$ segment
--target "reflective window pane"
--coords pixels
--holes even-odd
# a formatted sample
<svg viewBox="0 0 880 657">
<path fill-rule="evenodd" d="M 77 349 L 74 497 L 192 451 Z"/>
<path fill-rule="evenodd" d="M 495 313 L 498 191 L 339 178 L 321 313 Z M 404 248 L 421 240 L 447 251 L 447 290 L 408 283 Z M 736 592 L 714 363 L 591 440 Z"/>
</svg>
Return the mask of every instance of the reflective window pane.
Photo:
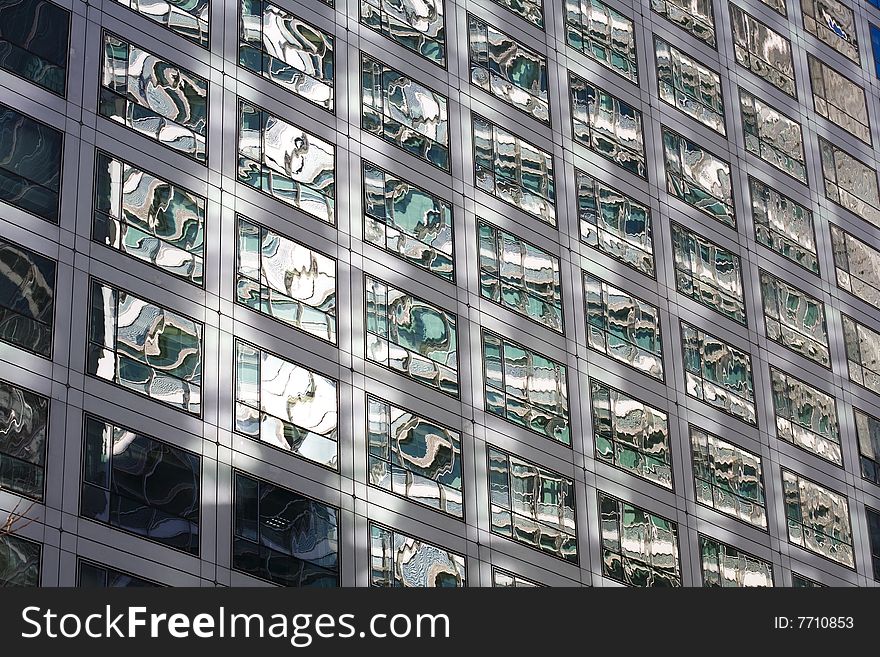
<svg viewBox="0 0 880 657">
<path fill-rule="evenodd" d="M 542 585 L 512 573 L 493 567 L 492 571 L 493 587 L 506 588 L 515 588 L 519 587 L 526 588 L 531 588 L 542 587 Z"/>
<path fill-rule="evenodd" d="M 595 379 L 590 379 L 590 395 L 595 452 L 598 459 L 666 489 L 672 490 L 672 463 L 668 417 L 667 413 Z"/>
<path fill-rule="evenodd" d="M 855 568 L 852 532 L 850 522 L 848 501 L 845 496 L 792 472 L 783 469 L 782 474 L 785 505 L 789 541 L 809 551 L 829 559 L 849 568 Z"/>
<path fill-rule="evenodd" d="M 369 446 L 368 467 L 370 484 L 410 500 L 458 518 L 463 518 L 464 510 L 462 471 L 461 437 L 459 433 L 434 421 L 367 394 L 367 426 Z"/>
<path fill-rule="evenodd" d="M 757 76 L 792 97 L 797 98 L 793 60 L 790 41 L 734 4 L 729 3 L 735 57 L 738 64 L 748 69 Z"/>
<path fill-rule="evenodd" d="M 451 171 L 448 102 L 447 98 L 401 72 L 362 54 L 361 61 L 362 101 L 361 127 L 371 134 L 447 172 Z"/>
<path fill-rule="evenodd" d="M 496 4 L 501 6 L 514 13 L 539 28 L 544 29 L 543 8 L 543 0 L 491 0 Z"/>
<path fill-rule="evenodd" d="M 566 40 L 569 46 L 612 70 L 632 82 L 638 85 L 638 64 L 637 60 L 635 30 L 633 21 L 600 0 L 566 0 L 566 11 L 565 18 Z"/>
<path fill-rule="evenodd" d="M 824 303 L 799 289 L 762 270 L 760 274 L 766 333 L 769 339 L 825 367 L 830 368 L 831 358 Z"/>
<path fill-rule="evenodd" d="M 550 359 L 521 345 L 484 330 L 482 334 L 485 384 L 485 410 L 514 424 L 566 445 L 571 445 L 569 409 L 566 366 Z"/>
<path fill-rule="evenodd" d="M 208 108 L 208 82 L 191 72 L 159 57 L 148 51 L 105 32 L 103 38 L 103 66 L 98 110 L 101 115 L 200 163 L 206 163 L 206 143 Z"/>
<path fill-rule="evenodd" d="M 510 233 L 478 219 L 479 243 L 480 291 L 482 296 L 557 332 L 563 332 L 563 308 L 560 275 L 560 263 L 558 258 Z"/>
<path fill-rule="evenodd" d="M 0 201 L 54 223 L 59 223 L 62 155 L 64 137 L 62 133 L 11 108 L 0 104 Z"/>
<path fill-rule="evenodd" d="M 366 331 L 366 355 L 367 359 L 422 384 L 457 397 L 459 393 L 457 342 L 457 316 L 439 307 L 367 275 L 365 281 Z"/>
<path fill-rule="evenodd" d="M 402 178 L 363 160 L 364 211 L 363 224 L 365 241 L 451 282 L 455 280 L 454 266 L 453 211 L 451 203 Z"/>
<path fill-rule="evenodd" d="M 153 582 L 110 567 L 78 559 L 77 588 L 150 588 L 160 586 Z"/>
<path fill-rule="evenodd" d="M 682 585 L 677 530 L 676 523 L 627 502 L 619 500 L 600 491 L 598 495 L 603 575 L 628 585 L 639 587 L 678 587 Z"/>
<path fill-rule="evenodd" d="M 468 14 L 470 78 L 471 83 L 545 124 L 550 124 L 547 67 L 547 58 L 473 15 Z"/>
<path fill-rule="evenodd" d="M 841 206 L 875 226 L 880 227 L 880 188 L 878 190 L 877 171 L 840 148 L 821 137 L 818 138 L 826 198 Z"/>
<path fill-rule="evenodd" d="M 371 522 L 370 527 L 370 535 L 371 587 L 413 587 L 422 588 L 445 587 L 465 587 L 467 583 L 465 558 L 457 553 Z"/>
<path fill-rule="evenodd" d="M 184 188 L 98 150 L 96 154 L 95 203 L 92 227 L 92 240 L 154 266 L 171 275 L 200 286 L 204 284 L 204 264 L 206 199 Z"/>
<path fill-rule="evenodd" d="M 777 437 L 837 465 L 842 466 L 840 435 L 835 398 L 793 376 L 771 366 L 770 375 Z"/>
<path fill-rule="evenodd" d="M 44 358 L 50 358 L 52 353 L 53 329 L 55 309 L 55 291 L 57 262 L 23 247 L 0 238 L 0 341 L 18 348 L 24 349 Z"/>
<path fill-rule="evenodd" d="M 651 0 L 651 8 L 656 12 L 704 43 L 713 48 L 716 48 L 716 37 L 712 1 L 708 0 Z"/>
<path fill-rule="evenodd" d="M 792 588 L 821 588 L 826 586 L 815 581 L 798 574 L 799 573 L 792 572 Z"/>
<path fill-rule="evenodd" d="M 842 320 L 845 348 L 848 366 L 848 372 L 850 380 L 880 395 L 880 333 L 844 314 Z"/>
<path fill-rule="evenodd" d="M 766 6 L 772 9 L 783 16 L 787 16 L 786 0 L 761 0 Z"/>
<path fill-rule="evenodd" d="M 37 501 L 43 501 L 47 452 L 46 443 L 47 439 L 50 402 L 48 398 L 0 379 L 0 488 Z"/>
<path fill-rule="evenodd" d="M 736 223 L 730 165 L 696 143 L 674 132 L 668 128 L 662 127 L 664 160 L 668 193 L 707 215 L 730 227 L 734 227 Z"/>
<path fill-rule="evenodd" d="M 70 12 L 48 0 L 0 0 L 0 13 L 4 17 L 0 26 L 0 69 L 10 72 L 58 95 L 65 96 L 70 28 Z"/>
<path fill-rule="evenodd" d="M 444 7 L 444 0 L 360 0 L 360 20 L 362 24 L 380 33 L 387 38 L 438 65 L 446 67 L 446 49 Z"/>
<path fill-rule="evenodd" d="M 336 261 L 260 224 L 239 215 L 237 222 L 237 250 L 236 301 L 241 304 L 319 338 L 335 344 L 337 338 Z"/>
<path fill-rule="evenodd" d="M 740 88 L 740 105 L 745 145 L 746 151 L 756 156 L 802 183 L 807 184 L 806 162 L 801 125 L 770 105 Z"/>
<path fill-rule="evenodd" d="M 659 97 L 664 101 L 723 136 L 726 136 L 725 115 L 721 79 L 718 73 L 703 64 L 696 58 L 676 48 L 655 35 L 654 44 Z"/>
<path fill-rule="evenodd" d="M 210 0 L 165 0 L 158 2 L 147 0 L 116 0 L 123 5 L 160 24 L 181 36 L 207 48 L 209 37 L 209 24 Z"/>
<path fill-rule="evenodd" d="M 83 448 L 84 473 L 81 487 L 80 516 L 193 555 L 199 555 L 201 458 L 195 454 L 138 432 L 86 415 Z"/>
<path fill-rule="evenodd" d="M 555 191 L 552 155 L 472 112 L 473 125 L 476 187 L 551 225 L 556 227 Z"/>
<path fill-rule="evenodd" d="M 258 441 L 334 470 L 338 468 L 338 385 L 335 380 L 255 346 L 236 339 L 235 346 L 235 431 Z"/>
<path fill-rule="evenodd" d="M 647 171 L 642 120 L 642 113 L 633 106 L 570 72 L 569 77 L 572 107 L 573 137 L 576 142 L 601 156 L 610 160 L 631 173 L 647 180 Z"/>
<path fill-rule="evenodd" d="M 880 512 L 874 510 L 866 506 L 865 508 L 868 527 L 869 540 L 872 563 L 873 579 L 880 582 Z"/>
<path fill-rule="evenodd" d="M 676 286 L 678 292 L 743 325 L 747 325 L 742 276 L 742 264 L 739 256 L 698 234 L 674 222 L 671 222 Z"/>
<path fill-rule="evenodd" d="M 773 587 L 773 568 L 771 563 L 729 545 L 699 534 L 699 546 L 701 558 L 701 566 L 703 578 L 703 587 Z"/>
<path fill-rule="evenodd" d="M 692 449 L 696 501 L 724 514 L 761 529 L 767 529 L 767 516 L 763 477 L 762 458 L 758 455 L 691 424 L 689 429 Z"/>
<path fill-rule="evenodd" d="M 840 127 L 867 144 L 872 143 L 870 123 L 865 92 L 863 88 L 816 57 L 807 52 L 813 98 L 813 107 L 818 114 Z"/>
<path fill-rule="evenodd" d="M 856 34 L 856 19 L 852 9 L 838 0 L 801 0 L 803 20 L 805 30 L 836 51 L 857 64 L 860 64 L 859 47 Z"/>
<path fill-rule="evenodd" d="M 488 482 L 490 499 L 491 531 L 537 550 L 572 563 L 578 564 L 576 518 L 573 481 L 559 474 L 496 448 L 488 446 Z"/>
<path fill-rule="evenodd" d="M 89 333 L 86 373 L 116 384 L 136 393 L 195 415 L 201 415 L 201 397 L 203 346 L 203 327 L 201 323 L 127 292 L 93 280 L 91 286 Z"/>
<path fill-rule="evenodd" d="M 257 479 L 236 470 L 234 474 L 234 510 L 232 552 L 232 565 L 234 569 L 285 587 L 335 587 L 339 585 L 339 562 L 338 509 L 286 488 Z"/>
<path fill-rule="evenodd" d="M 335 38 L 331 35 L 267 0 L 240 0 L 239 64 L 251 71 L 266 78 L 293 93 L 329 111 L 334 111 L 335 78 Z"/>
<path fill-rule="evenodd" d="M 259 190 L 317 219 L 332 224 L 335 220 L 335 162 L 336 154 L 334 145 L 248 102 L 239 101 L 238 180 Z"/>
<path fill-rule="evenodd" d="M 41 560 L 42 544 L 10 534 L 2 533 L 0 537 L 0 587 L 38 587 L 40 583 Z"/>
<path fill-rule="evenodd" d="M 812 211 L 756 178 L 749 177 L 749 186 L 756 241 L 782 256 L 814 274 L 819 274 L 818 257 Z"/>
<path fill-rule="evenodd" d="M 643 274 L 652 277 L 656 276 L 653 248 L 653 234 L 650 208 L 616 189 L 576 169 L 578 211 L 581 241 L 595 249 Z"/>
<path fill-rule="evenodd" d="M 585 271 L 584 277 L 587 341 L 589 347 L 661 381 L 664 377 L 663 356 L 659 308 Z"/>
<path fill-rule="evenodd" d="M 859 451 L 860 469 L 863 478 L 875 484 L 880 486 L 880 419 L 879 419 L 854 407 L 855 424 Z"/>
<path fill-rule="evenodd" d="M 694 326 L 681 322 L 682 347 L 684 354 L 686 393 L 691 396 L 721 411 L 752 425 L 757 425 L 751 355 Z"/>
</svg>

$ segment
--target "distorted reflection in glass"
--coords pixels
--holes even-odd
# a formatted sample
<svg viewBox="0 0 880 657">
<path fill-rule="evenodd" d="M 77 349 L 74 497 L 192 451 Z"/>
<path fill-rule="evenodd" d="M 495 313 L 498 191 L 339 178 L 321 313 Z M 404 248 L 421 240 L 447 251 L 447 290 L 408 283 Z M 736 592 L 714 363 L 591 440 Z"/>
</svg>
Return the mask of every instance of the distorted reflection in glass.
<svg viewBox="0 0 880 657">
<path fill-rule="evenodd" d="M 372 587 L 411 587 L 422 588 L 445 587 L 467 587 L 465 558 L 457 553 L 371 522 L 370 527 L 370 556 L 371 566 L 370 581 Z"/>
<path fill-rule="evenodd" d="M 777 437 L 797 446 L 837 465 L 842 467 L 842 459 L 839 428 L 836 404 L 833 396 L 827 394 L 792 375 L 770 366 L 770 375 Z"/>
<path fill-rule="evenodd" d="M 765 102 L 740 88 L 740 106 L 746 151 L 758 157 L 772 166 L 791 176 L 803 184 L 807 184 L 806 161 L 801 125 Z"/>
<path fill-rule="evenodd" d="M 636 50 L 635 28 L 632 20 L 600 0 L 566 0 L 565 28 L 567 44 L 575 50 L 609 68 L 633 83 L 638 84 L 638 64 Z"/>
<path fill-rule="evenodd" d="M 825 316 L 825 306 L 823 302 L 799 289 L 761 269 L 760 275 L 766 334 L 769 339 L 827 368 L 831 366 L 830 346 Z"/>
<path fill-rule="evenodd" d="M 840 147 L 819 136 L 818 139 L 826 198 L 841 206 L 875 226 L 880 227 L 880 189 L 878 185 L 876 170 L 856 158 Z"/>
<path fill-rule="evenodd" d="M 756 241 L 778 254 L 814 274 L 819 274 L 818 255 L 812 211 L 763 182 L 749 176 L 749 185 L 752 213 Z"/>
<path fill-rule="evenodd" d="M 56 261 L 13 243 L 0 238 L 0 341 L 48 359 L 52 354 L 53 331 L 55 310 L 55 293 L 57 266 Z"/>
<path fill-rule="evenodd" d="M 726 137 L 725 115 L 720 75 L 693 57 L 655 36 L 654 41 L 656 67 L 659 95 L 662 100 L 721 135 Z"/>
<path fill-rule="evenodd" d="M 0 488 L 37 501 L 43 501 L 44 489 L 50 400 L 46 397 L 8 382 L 0 380 Z"/>
<path fill-rule="evenodd" d="M 360 22 L 398 44 L 440 66 L 446 67 L 446 49 L 444 7 L 444 0 L 359 0 L 360 14 Z"/>
<path fill-rule="evenodd" d="M 818 58 L 807 52 L 807 57 L 810 75 L 814 110 L 820 115 L 867 144 L 872 144 L 871 130 L 864 87 L 860 86 Z"/>
<path fill-rule="evenodd" d="M 61 97 L 66 96 L 66 87 L 71 16 L 70 11 L 48 0 L 3 0 L 0 4 L 4 20 L 0 26 L 0 68 L 19 76 Z"/>
<path fill-rule="evenodd" d="M 797 98 L 796 82 L 790 41 L 734 4 L 729 3 L 733 44 L 736 62 L 749 70 L 757 76 L 793 98 Z"/>
<path fill-rule="evenodd" d="M 7 587 L 38 587 L 40 584 L 42 544 L 10 534 L 2 533 L 0 537 L 0 588 Z"/>
<path fill-rule="evenodd" d="M 855 569 L 853 542 L 847 497 L 790 471 L 782 469 L 782 479 L 789 541 L 807 550 L 850 568 Z"/>
<path fill-rule="evenodd" d="M 772 564 L 734 547 L 703 535 L 699 535 L 699 546 L 703 579 L 703 587 L 725 587 L 729 588 L 740 587 L 774 587 Z"/>
<path fill-rule="evenodd" d="M 716 36 L 712 0 L 651 0 L 651 7 L 653 11 L 659 14 L 694 37 L 712 48 L 716 48 Z"/>
</svg>

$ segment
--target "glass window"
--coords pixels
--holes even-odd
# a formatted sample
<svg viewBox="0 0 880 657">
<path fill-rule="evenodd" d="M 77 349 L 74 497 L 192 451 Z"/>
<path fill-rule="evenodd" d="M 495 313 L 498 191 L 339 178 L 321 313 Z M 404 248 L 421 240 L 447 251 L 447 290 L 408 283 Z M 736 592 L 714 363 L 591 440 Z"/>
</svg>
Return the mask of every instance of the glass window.
<svg viewBox="0 0 880 657">
<path fill-rule="evenodd" d="M 783 16 L 787 16 L 786 0 L 761 0 L 766 6 L 772 9 Z"/>
<path fill-rule="evenodd" d="M 855 568 L 852 536 L 847 498 L 841 494 L 826 488 L 797 474 L 783 469 L 782 476 L 789 541 L 809 551 L 829 559 L 849 568 Z"/>
<path fill-rule="evenodd" d="M 366 337 L 366 358 L 401 375 L 445 393 L 458 397 L 459 389 L 457 343 L 457 319 L 456 315 L 372 277 L 365 275 Z"/>
<path fill-rule="evenodd" d="M 0 201 L 56 224 L 59 220 L 62 157 L 64 137 L 62 133 L 11 108 L 0 104 Z"/>
<path fill-rule="evenodd" d="M 194 555 L 199 555 L 200 519 L 200 481 L 201 461 L 198 455 L 143 434 L 87 415 L 84 419 L 83 474 L 80 503 L 81 516 Z"/>
<path fill-rule="evenodd" d="M 514 424 L 566 445 L 571 445 L 569 409 L 567 390 L 567 370 L 566 366 L 502 337 L 484 330 L 482 335 L 485 384 L 485 410 Z"/>
<path fill-rule="evenodd" d="M 837 285 L 859 299 L 880 309 L 880 252 L 836 225 L 830 224 L 836 279 Z"/>
<path fill-rule="evenodd" d="M 339 585 L 339 564 L 338 509 L 286 488 L 266 482 L 237 471 L 234 474 L 234 518 L 232 556 L 232 567 L 241 572 L 288 587 L 335 587 Z"/>
<path fill-rule="evenodd" d="M 148 588 L 160 586 L 153 582 L 110 567 L 78 559 L 78 566 L 77 587 L 82 588 Z"/>
<path fill-rule="evenodd" d="M 689 428 L 692 448 L 696 501 L 719 512 L 766 531 L 768 525 L 763 477 L 762 458 L 758 455 L 691 424 Z"/>
<path fill-rule="evenodd" d="M 336 302 L 336 261 L 285 236 L 239 215 L 237 219 L 238 240 L 236 282 L 236 302 L 323 340 L 336 344 L 337 337 Z"/>
<path fill-rule="evenodd" d="M 644 587 L 678 587 L 682 584 L 676 523 L 627 502 L 619 500 L 600 491 L 598 497 L 603 568 L 604 576 L 631 586 Z"/>
<path fill-rule="evenodd" d="M 55 289 L 57 263 L 51 259 L 0 238 L 0 340 L 15 347 L 30 351 L 41 357 L 50 358 L 52 353 L 53 328 L 55 304 Z"/>
<path fill-rule="evenodd" d="M 701 567 L 703 578 L 703 587 L 774 587 L 773 568 L 771 563 L 729 545 L 699 534 L 699 545 L 701 557 Z"/>
<path fill-rule="evenodd" d="M 444 7 L 444 0 L 360 0 L 360 22 L 389 39 L 440 66 L 446 67 L 446 49 Z"/>
<path fill-rule="evenodd" d="M 681 111 L 721 135 L 726 137 L 725 115 L 720 75 L 693 57 L 655 36 L 654 41 L 657 78 L 660 99 Z"/>
<path fill-rule="evenodd" d="M 371 587 L 413 587 L 422 588 L 445 587 L 466 587 L 466 566 L 464 556 L 392 529 L 370 522 L 371 545 L 370 549 L 371 571 Z"/>
<path fill-rule="evenodd" d="M 669 425 L 667 413 L 595 379 L 590 379 L 590 393 L 595 452 L 598 459 L 666 489 L 673 490 Z"/>
<path fill-rule="evenodd" d="M 209 22 L 210 0 L 166 0 L 160 3 L 151 2 L 147 0 L 116 0 L 123 5 L 171 30 L 181 36 L 207 48 L 209 39 Z"/>
<path fill-rule="evenodd" d="M 529 588 L 543 587 L 543 585 L 524 578 L 518 575 L 493 567 L 492 571 L 493 583 L 493 587 L 508 588 L 514 588 L 518 587 Z"/>
<path fill-rule="evenodd" d="M 338 469 L 338 386 L 336 381 L 250 344 L 235 340 L 235 431 L 244 435 L 320 465 L 334 469 Z"/>
<path fill-rule="evenodd" d="M 62 97 L 66 95 L 68 48 L 70 29 L 70 12 L 48 0 L 0 0 L 0 9 L 3 19 L 0 29 L 0 69 L 13 73 Z"/>
<path fill-rule="evenodd" d="M 792 588 L 821 588 L 826 586 L 824 585 L 792 571 Z"/>
<path fill-rule="evenodd" d="M 642 113 L 630 104 L 594 85 L 570 72 L 569 77 L 572 106 L 573 136 L 575 141 L 599 155 L 610 160 L 631 173 L 647 180 L 647 173 L 642 120 Z"/>
<path fill-rule="evenodd" d="M 880 512 L 874 510 L 866 506 L 865 508 L 868 527 L 869 538 L 872 562 L 873 577 L 875 581 L 880 581 Z"/>
<path fill-rule="evenodd" d="M 874 25 L 869 23 L 869 29 L 872 46 L 872 52 L 874 64 L 875 75 L 880 79 L 880 28 Z"/>
<path fill-rule="evenodd" d="M 240 4 L 239 64 L 251 71 L 266 78 L 293 93 L 329 111 L 334 112 L 335 76 L 335 37 L 303 20 L 294 14 L 266 0 L 242 0 Z"/>
<path fill-rule="evenodd" d="M 479 237 L 480 290 L 482 296 L 557 332 L 563 333 L 563 308 L 560 275 L 560 262 L 558 258 L 511 233 L 496 227 L 482 220 L 478 220 Z"/>
<path fill-rule="evenodd" d="M 543 8 L 543 0 L 491 0 L 495 3 L 509 10 L 539 28 L 544 29 Z"/>
<path fill-rule="evenodd" d="M 814 109 L 820 115 L 867 144 L 872 144 L 870 123 L 864 89 L 819 59 L 807 53 L 812 88 Z"/>
<path fill-rule="evenodd" d="M 476 186 L 486 192 L 555 227 L 557 223 L 555 208 L 555 191 L 553 165 L 553 156 L 476 114 L 472 112 L 473 124 Z"/>
<path fill-rule="evenodd" d="M 880 333 L 857 321 L 844 314 L 842 318 L 846 355 L 848 363 L 848 372 L 850 380 L 880 395 Z"/>
<path fill-rule="evenodd" d="M 204 264 L 206 199 L 175 184 L 103 152 L 96 151 L 95 206 L 92 227 L 92 240 L 154 266 L 171 275 L 200 286 L 204 285 Z"/>
<path fill-rule="evenodd" d="M 685 322 L 681 322 L 682 345 L 684 354 L 685 378 L 687 394 L 721 411 L 750 424 L 757 426 L 751 356 L 714 336 Z"/>
<path fill-rule="evenodd" d="M 38 587 L 40 582 L 42 544 L 5 533 L 0 533 L 0 587 Z"/>
<path fill-rule="evenodd" d="M 805 157 L 801 125 L 770 105 L 740 88 L 740 103 L 745 146 L 748 152 L 806 185 L 807 179 Z"/>
<path fill-rule="evenodd" d="M 637 85 L 638 77 L 635 30 L 633 21 L 600 0 L 566 0 L 565 30 L 568 45 L 588 57 L 607 67 Z"/>
<path fill-rule="evenodd" d="M 855 18 L 853 10 L 838 0 L 801 0 L 804 26 L 805 30 L 833 49 L 859 65 L 860 61 L 858 41 L 856 35 Z"/>
<path fill-rule="evenodd" d="M 461 438 L 460 433 L 423 416 L 367 394 L 367 425 L 369 445 L 369 484 L 458 518 L 464 515 Z"/>
<path fill-rule="evenodd" d="M 136 393 L 195 415 L 201 415 L 201 394 L 203 350 L 203 325 L 195 320 L 93 279 L 91 288 L 87 374 L 109 381 Z"/>
<path fill-rule="evenodd" d="M 470 79 L 473 84 L 532 117 L 546 124 L 550 125 L 547 67 L 547 58 L 473 15 L 468 14 Z"/>
<path fill-rule="evenodd" d="M 708 0 L 651 0 L 651 6 L 654 11 L 706 44 L 712 48 L 716 48 L 716 37 L 712 1 Z"/>
<path fill-rule="evenodd" d="M 189 71 L 159 57 L 148 51 L 105 32 L 103 38 L 104 45 L 99 108 L 101 115 L 198 162 L 205 163 L 208 108 L 208 82 Z"/>
<path fill-rule="evenodd" d="M 676 133 L 664 126 L 662 130 L 664 150 L 664 160 L 668 193 L 714 219 L 730 227 L 735 227 L 736 223 L 730 165 L 696 143 Z"/>
<path fill-rule="evenodd" d="M 735 58 L 738 64 L 748 69 L 757 76 L 793 98 L 797 98 L 794 68 L 790 41 L 734 4 L 729 3 Z"/>
<path fill-rule="evenodd" d="M 760 274 L 766 333 L 769 339 L 825 367 L 830 368 L 830 350 L 825 315 L 824 303 L 799 289 L 762 270 Z"/>
<path fill-rule="evenodd" d="M 455 281 L 454 266 L 453 207 L 451 203 L 363 159 L 364 213 L 364 240 L 369 243 L 451 282 Z"/>
<path fill-rule="evenodd" d="M 876 170 L 870 167 L 835 145 L 820 136 L 818 139 L 819 143 L 826 198 L 838 204 L 876 226 L 880 226 L 880 190 L 878 186 Z"/>
<path fill-rule="evenodd" d="M 577 197 L 581 241 L 595 249 L 645 275 L 655 278 L 655 265 L 653 249 L 653 234 L 650 208 L 616 189 L 576 169 Z"/>
<path fill-rule="evenodd" d="M 842 460 L 838 419 L 835 398 L 795 377 L 770 366 L 770 373 L 777 437 L 842 467 Z"/>
<path fill-rule="evenodd" d="M 756 241 L 782 256 L 814 274 L 819 274 L 819 267 L 812 211 L 766 184 L 750 176 L 749 183 L 752 213 Z"/>
<path fill-rule="evenodd" d="M 880 486 L 880 419 L 879 419 L 854 407 L 855 423 L 859 450 L 860 464 L 860 470 L 863 478 L 875 484 Z"/>
<path fill-rule="evenodd" d="M 584 271 L 587 342 L 588 346 L 651 377 L 662 381 L 664 377 L 663 356 L 659 308 L 622 289 L 612 285 Z"/>
<path fill-rule="evenodd" d="M 747 325 L 742 278 L 742 266 L 740 257 L 728 250 L 696 233 L 685 228 L 675 222 L 671 222 L 676 286 L 678 292 L 743 325 Z"/>
<path fill-rule="evenodd" d="M 447 98 L 412 78 L 363 54 L 361 58 L 362 105 L 361 126 L 365 131 L 446 172 L 451 172 L 450 149 L 450 128 Z"/>
<path fill-rule="evenodd" d="M 239 101 L 240 118 L 238 140 L 238 180 L 255 188 L 319 220 L 333 224 L 335 219 L 335 146 L 251 103 Z"/>
<path fill-rule="evenodd" d="M 39 501 L 43 501 L 50 401 L 46 397 L 4 381 L 0 381 L 0 488 Z"/>
<path fill-rule="evenodd" d="M 574 564 L 578 564 L 576 517 L 573 481 L 559 474 L 496 448 L 488 446 L 488 482 L 490 498 L 491 531 L 539 551 Z"/>
</svg>

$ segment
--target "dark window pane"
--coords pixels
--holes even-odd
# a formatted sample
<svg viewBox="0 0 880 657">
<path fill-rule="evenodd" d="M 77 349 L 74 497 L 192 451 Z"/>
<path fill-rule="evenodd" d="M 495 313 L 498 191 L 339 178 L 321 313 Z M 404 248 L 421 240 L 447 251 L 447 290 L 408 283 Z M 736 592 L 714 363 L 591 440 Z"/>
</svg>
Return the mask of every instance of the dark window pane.
<svg viewBox="0 0 880 657">
<path fill-rule="evenodd" d="M 33 499 L 42 500 L 44 487 L 44 476 L 49 400 L 42 396 L 0 380 L 0 487 Z"/>
<path fill-rule="evenodd" d="M 158 585 L 154 583 L 112 568 L 80 560 L 79 565 L 78 588 L 112 588 L 135 587 L 157 587 Z"/>
<path fill-rule="evenodd" d="M 68 11 L 46 0 L 0 0 L 0 67 L 24 78 L 58 95 L 65 96 L 70 16 Z"/>
<path fill-rule="evenodd" d="M 56 262 L 18 245 L 0 240 L 0 339 L 17 347 L 31 351 L 42 357 L 49 358 L 51 354 Z"/>
<path fill-rule="evenodd" d="M 27 586 L 32 587 L 39 586 L 40 575 L 41 545 L 37 543 L 11 535 L 0 535 L 0 587 L 11 586 Z"/>
</svg>

